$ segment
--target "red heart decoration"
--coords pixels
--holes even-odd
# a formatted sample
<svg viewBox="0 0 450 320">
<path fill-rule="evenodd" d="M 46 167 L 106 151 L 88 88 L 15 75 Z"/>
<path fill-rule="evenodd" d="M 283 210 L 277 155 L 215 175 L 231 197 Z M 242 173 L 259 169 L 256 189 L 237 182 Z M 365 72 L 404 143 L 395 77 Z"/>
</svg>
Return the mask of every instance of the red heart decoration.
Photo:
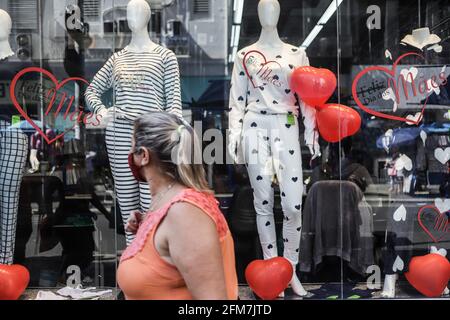
<svg viewBox="0 0 450 320">
<path fill-rule="evenodd" d="M 16 74 L 11 83 L 10 88 L 10 96 L 13 103 L 16 108 L 19 112 L 36 130 L 45 140 L 49 144 L 50 144 L 62 137 L 66 132 L 56 136 L 51 140 L 45 133 L 28 115 L 17 100 L 15 94 L 15 90 L 18 80 L 24 75 L 28 73 L 35 72 L 41 73 L 50 78 L 55 86 L 55 97 L 60 89 L 66 84 L 71 81 L 80 81 L 88 85 L 89 85 L 89 82 L 82 78 L 76 77 L 67 78 L 61 82 L 59 82 L 52 73 L 44 69 L 37 67 L 30 67 L 22 70 Z M 54 103 L 54 98 L 53 99 L 50 103 Z M 69 131 L 74 128 L 67 130 Z M 45 109 L 48 110 L 48 108 Z"/>
<path fill-rule="evenodd" d="M 344 138 L 355 134 L 359 131 L 361 124 L 361 118 L 357 111 L 344 105 L 336 104 L 324 104 L 318 111 L 316 115 L 317 123 L 320 134 L 326 141 L 333 143 L 340 141 Z"/>
<path fill-rule="evenodd" d="M 434 205 L 426 205 L 428 206 L 421 207 L 418 213 L 418 220 L 419 224 L 426 234 L 436 243 L 440 241 L 446 236 L 447 236 L 450 231 L 448 218 L 445 212 L 441 213 Z M 424 223 L 423 218 L 424 214 L 428 208 L 435 216 L 434 223 L 434 227 L 430 228 Z M 432 231 L 441 235 L 435 236 Z"/>
<path fill-rule="evenodd" d="M 310 106 L 319 107 L 326 103 L 336 89 L 337 81 L 335 74 L 328 69 L 316 68 L 309 66 L 303 66 L 295 69 L 291 77 L 291 82 L 290 86 L 293 91 L 296 92 L 303 101 Z"/>
<path fill-rule="evenodd" d="M 287 288 L 292 278 L 293 272 L 293 268 L 290 262 L 286 259 L 282 257 L 277 257 L 267 260 L 256 260 L 250 263 L 246 268 L 245 275 L 247 282 L 252 290 L 260 297 L 265 300 L 272 300 L 274 299 Z"/>
<path fill-rule="evenodd" d="M 395 79 L 396 70 L 397 66 L 403 58 L 414 55 L 420 57 L 424 59 L 422 55 L 415 53 L 410 52 L 402 55 L 395 61 L 391 69 L 379 66 L 374 66 L 366 68 L 359 73 L 354 79 L 352 86 L 352 94 L 354 99 L 356 103 L 361 109 L 370 114 L 377 117 L 393 120 L 401 121 L 406 122 L 417 125 L 421 122 L 423 118 L 423 114 L 428 100 L 427 98 L 421 110 L 421 116 L 417 120 L 413 120 L 405 118 L 376 111 L 366 106 L 362 103 L 358 97 L 357 90 L 357 85 L 359 81 L 363 76 L 372 71 L 381 71 L 388 74 L 390 77 Z"/>
<path fill-rule="evenodd" d="M 281 66 L 278 62 L 274 61 L 268 61 L 263 53 L 257 50 L 252 50 L 245 54 L 243 61 L 243 66 L 246 74 L 248 78 L 251 82 L 253 86 L 253 88 L 257 88 L 259 86 L 256 86 L 253 80 L 253 78 L 249 73 L 247 65 L 247 58 L 249 54 L 255 53 L 259 55 L 263 58 L 264 61 L 265 62 L 260 65 L 261 67 L 262 68 L 272 63 L 273 63 L 277 64 L 280 68 L 281 70 Z"/>
<path fill-rule="evenodd" d="M 27 287 L 30 279 L 30 275 L 28 271 L 24 266 L 18 265 L 0 265 L 0 300 L 17 300 L 22 294 Z"/>
<path fill-rule="evenodd" d="M 432 253 L 427 255 L 412 258 L 409 267 L 409 271 L 405 275 L 410 284 L 417 290 L 424 295 L 428 297 L 437 297 L 441 296 L 450 279 L 450 264 L 447 259 L 439 254 Z"/>
</svg>

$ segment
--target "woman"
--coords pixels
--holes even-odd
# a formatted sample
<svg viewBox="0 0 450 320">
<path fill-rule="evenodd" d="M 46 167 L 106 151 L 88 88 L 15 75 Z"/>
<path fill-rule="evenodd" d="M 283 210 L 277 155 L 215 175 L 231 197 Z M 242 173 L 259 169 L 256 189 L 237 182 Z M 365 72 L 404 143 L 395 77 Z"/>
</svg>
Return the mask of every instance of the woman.
<svg viewBox="0 0 450 320">
<path fill-rule="evenodd" d="M 172 300 L 185 299 L 213 300 L 236 299 L 238 290 L 234 256 L 234 244 L 227 224 L 212 193 L 208 188 L 202 163 L 195 156 L 201 155 L 200 145 L 192 128 L 173 115 L 162 113 L 151 113 L 136 120 L 134 128 L 133 146 L 129 158 L 130 167 L 136 180 L 149 183 L 153 201 L 149 211 L 143 219 L 138 211 L 134 213 L 127 224 L 128 230 L 136 233 L 136 238 L 123 254 L 118 270 L 118 282 L 127 299 L 168 299 Z"/>
</svg>

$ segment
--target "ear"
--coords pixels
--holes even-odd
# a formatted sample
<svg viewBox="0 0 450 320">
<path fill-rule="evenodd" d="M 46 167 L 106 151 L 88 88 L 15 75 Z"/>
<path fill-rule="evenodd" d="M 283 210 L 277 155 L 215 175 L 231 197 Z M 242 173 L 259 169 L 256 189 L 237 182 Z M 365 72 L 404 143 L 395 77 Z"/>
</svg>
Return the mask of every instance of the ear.
<svg viewBox="0 0 450 320">
<path fill-rule="evenodd" d="M 141 166 L 147 166 L 151 161 L 151 155 L 148 149 L 146 148 L 142 148 L 141 154 L 142 156 Z"/>
</svg>

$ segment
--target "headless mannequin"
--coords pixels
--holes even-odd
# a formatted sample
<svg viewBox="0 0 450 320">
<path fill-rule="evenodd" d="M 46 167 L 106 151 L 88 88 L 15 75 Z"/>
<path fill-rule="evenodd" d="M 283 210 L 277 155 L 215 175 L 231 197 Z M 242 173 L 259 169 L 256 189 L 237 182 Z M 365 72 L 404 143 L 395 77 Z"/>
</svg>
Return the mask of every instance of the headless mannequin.
<svg viewBox="0 0 450 320">
<path fill-rule="evenodd" d="M 257 215 L 257 227 L 265 260 L 278 256 L 276 243 L 275 224 L 273 220 L 273 189 L 270 182 L 275 173 L 279 182 L 284 216 L 283 226 L 284 256 L 293 264 L 294 272 L 290 284 L 295 294 L 302 296 L 307 295 L 295 272 L 298 260 L 301 224 L 301 201 L 303 186 L 299 132 L 297 116 L 301 107 L 304 118 L 306 143 L 314 157 L 321 155 L 317 140 L 318 136 L 315 126 L 315 111 L 299 101 L 289 87 L 289 78 L 294 67 L 309 63 L 305 52 L 294 46 L 284 43 L 279 37 L 277 27 L 280 15 L 280 5 L 278 0 L 259 0 L 258 13 L 262 29 L 259 40 L 254 44 L 239 51 L 234 65 L 230 98 L 230 112 L 229 116 L 230 130 L 229 151 L 237 164 L 245 161 L 254 193 L 254 204 Z M 268 61 L 278 59 L 276 63 L 269 67 L 270 71 L 266 77 L 261 77 L 263 62 L 255 58 L 263 55 Z M 258 158 L 257 162 L 252 161 L 253 155 Z"/>
<path fill-rule="evenodd" d="M 128 25 L 132 33 L 132 39 L 127 47 L 130 51 L 139 53 L 146 52 L 150 52 L 157 46 L 150 38 L 147 27 L 151 16 L 151 9 L 147 2 L 143 0 L 131 0 L 127 6 L 127 17 Z M 115 116 L 119 118 L 121 117 L 120 111 L 112 107 L 113 108 L 103 109 L 98 113 L 101 117 L 101 127 L 106 126 Z"/>
<path fill-rule="evenodd" d="M 146 0 L 132 0 L 128 3 L 127 10 L 128 24 L 132 32 L 131 42 L 123 49 L 113 54 L 95 76 L 85 94 L 87 105 L 95 114 L 101 116 L 101 126 L 106 127 L 106 135 L 105 139 L 112 172 L 115 184 L 115 191 L 125 226 L 131 213 L 146 212 L 149 208 L 151 201 L 151 195 L 148 184 L 136 182 L 128 166 L 128 156 L 132 146 L 132 137 L 134 121 L 143 114 L 154 112 L 168 112 L 182 118 L 179 66 L 176 55 L 171 51 L 151 41 L 147 28 L 151 15 L 151 8 Z M 112 88 L 114 107 L 106 107 L 102 100 L 102 95 Z M 133 233 L 127 232 L 126 237 L 128 246 L 134 238 Z"/>
<path fill-rule="evenodd" d="M 256 43 L 256 45 L 269 51 L 272 50 L 278 50 L 285 44 L 279 37 L 277 26 L 280 15 L 280 5 L 278 0 L 261 0 L 258 5 L 258 14 L 262 29 L 259 40 Z M 300 296 L 307 296 L 307 291 L 303 287 L 296 274 L 295 267 L 294 272 L 290 283 L 294 293 Z M 284 298 L 284 292 L 279 296 Z"/>
<path fill-rule="evenodd" d="M 11 48 L 9 42 L 9 37 L 11 30 L 12 26 L 12 22 L 10 17 L 8 13 L 5 11 L 0 9 L 0 60 L 2 60 L 13 55 L 14 55 L 14 53 Z"/>
</svg>

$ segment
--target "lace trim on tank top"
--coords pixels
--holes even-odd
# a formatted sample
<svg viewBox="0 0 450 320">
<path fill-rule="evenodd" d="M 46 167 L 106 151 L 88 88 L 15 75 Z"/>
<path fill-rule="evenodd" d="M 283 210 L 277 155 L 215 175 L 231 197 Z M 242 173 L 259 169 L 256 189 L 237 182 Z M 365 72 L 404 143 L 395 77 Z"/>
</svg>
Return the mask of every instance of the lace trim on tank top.
<svg viewBox="0 0 450 320">
<path fill-rule="evenodd" d="M 130 246 L 123 252 L 120 263 L 132 258 L 142 251 L 147 241 L 153 241 L 148 237 L 153 230 L 166 215 L 173 204 L 179 202 L 186 202 L 196 206 L 202 210 L 214 220 L 220 238 L 222 238 L 228 233 L 228 227 L 225 218 L 220 210 L 218 205 L 219 203 L 212 194 L 207 194 L 191 189 L 184 189 L 167 204 L 161 208 L 153 212 L 148 212 L 144 220 L 141 224 L 134 240 Z"/>
</svg>

